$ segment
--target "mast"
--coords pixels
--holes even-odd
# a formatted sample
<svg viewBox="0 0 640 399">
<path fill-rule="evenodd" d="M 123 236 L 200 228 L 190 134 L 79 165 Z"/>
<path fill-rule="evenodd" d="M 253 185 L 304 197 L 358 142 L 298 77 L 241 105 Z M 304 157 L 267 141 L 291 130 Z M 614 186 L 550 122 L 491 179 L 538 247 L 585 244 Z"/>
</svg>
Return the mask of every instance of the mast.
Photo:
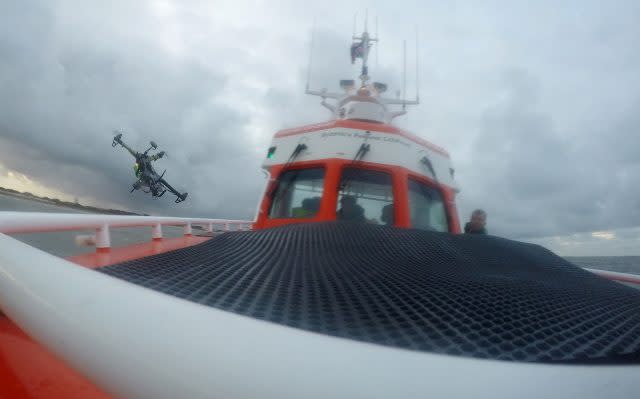
<svg viewBox="0 0 640 399">
<path fill-rule="evenodd" d="M 368 32 L 368 11 L 364 18 L 364 29 L 360 35 L 356 35 L 357 21 L 357 13 L 353 16 L 354 28 L 350 50 L 351 61 L 354 65 L 359 58 L 362 63 L 359 76 L 360 84 L 351 79 L 340 80 L 340 87 L 343 92 L 333 92 L 323 88 L 319 90 L 311 90 L 309 85 L 314 43 L 315 19 L 311 40 L 311 48 L 309 56 L 309 68 L 307 76 L 307 84 L 305 93 L 323 98 L 321 104 L 332 112 L 334 119 L 352 119 L 369 120 L 377 122 L 389 123 L 397 117 L 406 114 L 408 105 L 419 105 L 419 88 L 416 88 L 416 97 L 414 101 L 407 99 L 407 79 L 406 39 L 402 44 L 402 71 L 401 90 L 398 90 L 398 98 L 394 99 L 382 96 L 387 90 L 387 85 L 380 82 L 372 82 L 369 73 L 369 58 L 372 47 L 378 43 L 377 33 L 378 29 L 377 17 L 375 21 L 375 37 Z M 416 29 L 416 83 L 419 83 L 419 74 L 418 37 Z M 399 110 L 390 110 L 391 105 L 401 106 Z M 379 53 L 376 49 L 376 64 Z M 327 102 L 328 99 L 336 101 L 331 103 Z M 364 97 L 368 97 L 365 101 Z"/>
<path fill-rule="evenodd" d="M 362 58 L 362 65 L 360 78 L 361 80 L 361 86 L 365 87 L 369 79 L 368 70 L 368 59 L 370 50 L 374 43 L 378 41 L 378 39 L 371 36 L 368 32 L 368 11 L 365 14 L 365 22 L 364 31 L 361 36 L 353 36 L 353 42 L 351 48 L 352 64 L 356 58 Z"/>
</svg>

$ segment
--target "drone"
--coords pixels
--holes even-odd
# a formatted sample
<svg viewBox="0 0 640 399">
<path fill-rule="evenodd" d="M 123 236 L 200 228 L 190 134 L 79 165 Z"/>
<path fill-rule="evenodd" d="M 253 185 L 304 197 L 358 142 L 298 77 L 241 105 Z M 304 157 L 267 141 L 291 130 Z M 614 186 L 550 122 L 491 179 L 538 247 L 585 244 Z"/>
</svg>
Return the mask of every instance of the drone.
<svg viewBox="0 0 640 399">
<path fill-rule="evenodd" d="M 112 147 L 116 147 L 119 144 L 129 152 L 135 159 L 134 169 L 137 179 L 133 184 L 130 192 L 137 190 L 141 190 L 146 193 L 151 193 L 153 197 L 162 197 L 167 190 L 176 195 L 175 203 L 179 203 L 183 201 L 187 198 L 188 192 L 180 193 L 169 184 L 163 177 L 166 170 L 160 175 L 153 169 L 152 162 L 165 156 L 165 152 L 161 151 L 156 154 L 148 154 L 152 150 L 157 150 L 158 146 L 154 141 L 150 141 L 150 147 L 142 153 L 135 151 L 122 141 L 122 134 L 116 131 L 117 135 L 113 138 Z"/>
</svg>

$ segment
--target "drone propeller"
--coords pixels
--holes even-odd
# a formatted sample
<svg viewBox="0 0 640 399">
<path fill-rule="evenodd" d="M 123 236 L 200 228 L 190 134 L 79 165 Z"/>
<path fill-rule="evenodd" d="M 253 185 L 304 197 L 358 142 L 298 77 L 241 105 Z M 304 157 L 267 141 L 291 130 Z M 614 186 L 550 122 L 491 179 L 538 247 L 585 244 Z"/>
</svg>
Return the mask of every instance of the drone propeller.
<svg viewBox="0 0 640 399">
<path fill-rule="evenodd" d="M 117 144 L 121 143 L 121 141 L 122 133 L 119 133 L 115 136 L 114 137 L 112 143 L 112 147 L 116 147 Z"/>
</svg>

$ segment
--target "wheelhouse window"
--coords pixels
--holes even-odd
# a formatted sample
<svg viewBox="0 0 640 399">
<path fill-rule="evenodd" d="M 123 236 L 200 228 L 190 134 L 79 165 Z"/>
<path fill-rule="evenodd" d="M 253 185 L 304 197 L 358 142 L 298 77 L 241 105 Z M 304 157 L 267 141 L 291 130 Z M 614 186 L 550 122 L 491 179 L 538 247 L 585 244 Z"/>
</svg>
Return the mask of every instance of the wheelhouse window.
<svg viewBox="0 0 640 399">
<path fill-rule="evenodd" d="M 448 231 L 448 227 L 447 216 L 442 196 L 439 190 L 413 179 L 409 179 L 408 187 L 409 191 L 408 195 L 411 227 L 419 229 L 443 232 Z"/>
<path fill-rule="evenodd" d="M 383 172 L 354 168 L 347 168 L 343 170 L 340 182 L 337 209 L 337 219 L 342 220 L 373 223 L 378 224 L 393 225 L 394 221 L 392 179 L 390 174 Z"/>
<path fill-rule="evenodd" d="M 271 219 L 282 218 L 310 218 L 315 216 L 319 210 L 323 191 L 324 177 L 324 168 L 312 168 L 310 169 L 290 170 L 281 174 L 278 180 L 277 186 L 273 194 L 269 215 Z"/>
</svg>

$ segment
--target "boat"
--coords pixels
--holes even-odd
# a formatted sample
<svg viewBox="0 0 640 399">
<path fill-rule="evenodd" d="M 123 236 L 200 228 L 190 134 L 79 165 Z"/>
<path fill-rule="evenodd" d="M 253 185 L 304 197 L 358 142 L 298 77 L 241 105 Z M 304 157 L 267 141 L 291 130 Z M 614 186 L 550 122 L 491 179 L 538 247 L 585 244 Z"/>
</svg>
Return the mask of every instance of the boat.
<svg viewBox="0 0 640 399">
<path fill-rule="evenodd" d="M 492 236 L 462 234 L 456 206 L 457 183 L 450 155 L 445 149 L 393 125 L 392 120 L 420 101 L 384 97 L 387 85 L 370 80 L 367 63 L 369 51 L 376 40 L 366 30 L 351 43 L 352 61 L 362 61 L 360 80 L 341 80 L 341 92 L 305 89 L 332 113 L 329 121 L 276 132 L 263 161 L 268 180 L 254 220 L 0 212 L 0 398 L 213 398 L 387 398 L 392 397 L 481 398 L 624 398 L 635 397 L 640 357 L 640 276 L 580 268 L 539 246 Z M 95 252 L 61 259 L 8 236 L 14 233 L 54 232 L 94 229 Z M 150 242 L 122 247 L 111 247 L 111 228 L 149 227 Z M 184 226 L 184 237 L 163 238 L 163 226 Z"/>
</svg>

